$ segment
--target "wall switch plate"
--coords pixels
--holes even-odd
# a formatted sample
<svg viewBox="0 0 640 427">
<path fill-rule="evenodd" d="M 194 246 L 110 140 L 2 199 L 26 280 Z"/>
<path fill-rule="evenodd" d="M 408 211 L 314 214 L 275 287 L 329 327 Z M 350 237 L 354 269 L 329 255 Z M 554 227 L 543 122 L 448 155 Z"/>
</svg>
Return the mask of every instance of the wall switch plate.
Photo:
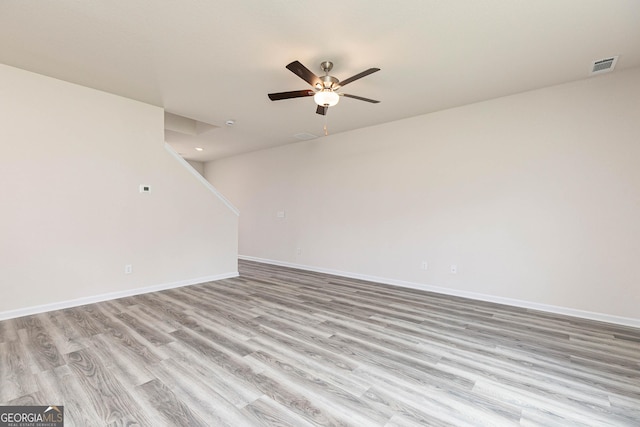
<svg viewBox="0 0 640 427">
<path fill-rule="evenodd" d="M 422 261 L 420 268 L 423 270 L 428 270 L 428 265 L 427 261 Z"/>
<path fill-rule="evenodd" d="M 297 248 L 296 250 L 296 254 L 299 255 L 301 255 L 302 251 L 302 250 L 301 248 Z"/>
<path fill-rule="evenodd" d="M 132 266 L 131 264 L 127 264 L 126 266 L 125 264 L 125 268 L 124 270 L 125 274 L 132 274 Z"/>
<path fill-rule="evenodd" d="M 453 264 L 450 266 L 450 270 L 451 274 L 457 274 L 458 271 L 457 266 L 458 265 Z"/>
<path fill-rule="evenodd" d="M 282 211 L 277 211 L 276 216 L 277 218 L 281 218 L 282 219 L 286 217 L 286 213 L 283 209 Z"/>
</svg>

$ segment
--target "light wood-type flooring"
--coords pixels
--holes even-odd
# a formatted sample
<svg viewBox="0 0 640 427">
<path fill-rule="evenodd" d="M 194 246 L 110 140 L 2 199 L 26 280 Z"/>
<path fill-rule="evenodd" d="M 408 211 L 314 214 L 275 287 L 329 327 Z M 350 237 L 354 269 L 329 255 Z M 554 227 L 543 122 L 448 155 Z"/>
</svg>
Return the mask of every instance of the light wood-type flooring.
<svg viewBox="0 0 640 427">
<path fill-rule="evenodd" d="M 0 322 L 0 404 L 65 405 L 66 426 L 364 426 L 575 426 L 640 426 L 640 330 L 357 280 L 241 261 L 240 277 L 9 320 Z"/>
</svg>

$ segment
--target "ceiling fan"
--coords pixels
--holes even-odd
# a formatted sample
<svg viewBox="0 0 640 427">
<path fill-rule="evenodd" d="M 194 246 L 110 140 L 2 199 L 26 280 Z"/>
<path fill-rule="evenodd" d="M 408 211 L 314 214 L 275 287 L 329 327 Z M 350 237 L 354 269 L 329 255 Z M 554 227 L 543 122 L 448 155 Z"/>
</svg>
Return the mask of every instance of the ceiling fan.
<svg viewBox="0 0 640 427">
<path fill-rule="evenodd" d="M 362 97 L 339 92 L 337 90 L 349 83 L 380 70 L 379 68 L 370 68 L 347 79 L 340 81 L 329 74 L 333 67 L 333 63 L 329 61 L 322 62 L 320 66 L 325 75 L 318 77 L 302 64 L 298 61 L 293 61 L 285 67 L 293 72 L 312 86 L 313 90 L 302 90 L 267 94 L 272 101 L 302 97 L 313 96 L 317 105 L 316 114 L 327 115 L 328 108 L 337 104 L 341 95 L 342 96 L 372 103 L 379 103 L 379 101 Z"/>
</svg>

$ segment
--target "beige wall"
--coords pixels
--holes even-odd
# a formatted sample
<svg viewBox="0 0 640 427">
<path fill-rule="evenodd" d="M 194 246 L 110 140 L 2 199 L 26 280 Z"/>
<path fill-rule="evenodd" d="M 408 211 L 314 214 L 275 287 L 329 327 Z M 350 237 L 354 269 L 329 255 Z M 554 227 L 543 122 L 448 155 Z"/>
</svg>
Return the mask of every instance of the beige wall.
<svg viewBox="0 0 640 427">
<path fill-rule="evenodd" d="M 439 287 L 442 291 L 491 299 L 529 303 L 541 307 L 553 307 L 636 320 L 640 326 L 640 274 L 636 267 L 640 252 L 640 70 L 607 75 L 291 145 L 207 163 L 204 175 L 241 210 L 239 254 L 252 257 L 427 287 Z M 450 274 L 450 264 L 457 264 L 458 274 Z M 428 262 L 428 271 L 419 269 L 423 260 Z M 286 211 L 286 218 L 277 218 L 277 211 Z"/>
<path fill-rule="evenodd" d="M 2 189 L 0 216 L 0 317 L 23 314 L 35 310 L 105 296 L 130 293 L 144 288 L 170 286 L 235 274 L 237 270 L 237 216 L 165 148 L 163 137 L 163 109 L 6 66 L 0 65 L 0 146 L 0 185 Z M 149 194 L 139 194 L 139 184 L 152 186 Z M 125 276 L 124 267 L 132 264 L 133 273 Z"/>
</svg>

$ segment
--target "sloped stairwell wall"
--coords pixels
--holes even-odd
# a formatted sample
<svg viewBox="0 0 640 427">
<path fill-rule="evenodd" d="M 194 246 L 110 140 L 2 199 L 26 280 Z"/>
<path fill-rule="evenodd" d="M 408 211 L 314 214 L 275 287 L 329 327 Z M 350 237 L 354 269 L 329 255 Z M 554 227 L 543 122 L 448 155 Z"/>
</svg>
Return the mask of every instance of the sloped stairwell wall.
<svg viewBox="0 0 640 427">
<path fill-rule="evenodd" d="M 0 218 L 0 318 L 16 317 L 20 315 L 157 289 L 185 285 L 237 275 L 237 213 L 193 175 L 165 149 L 163 130 L 163 110 L 157 107 L 0 64 L 0 182 L 2 206 Z M 149 186 L 150 192 L 140 193 L 140 185 Z M 131 273 L 125 274 L 126 266 L 131 266 Z"/>
</svg>

